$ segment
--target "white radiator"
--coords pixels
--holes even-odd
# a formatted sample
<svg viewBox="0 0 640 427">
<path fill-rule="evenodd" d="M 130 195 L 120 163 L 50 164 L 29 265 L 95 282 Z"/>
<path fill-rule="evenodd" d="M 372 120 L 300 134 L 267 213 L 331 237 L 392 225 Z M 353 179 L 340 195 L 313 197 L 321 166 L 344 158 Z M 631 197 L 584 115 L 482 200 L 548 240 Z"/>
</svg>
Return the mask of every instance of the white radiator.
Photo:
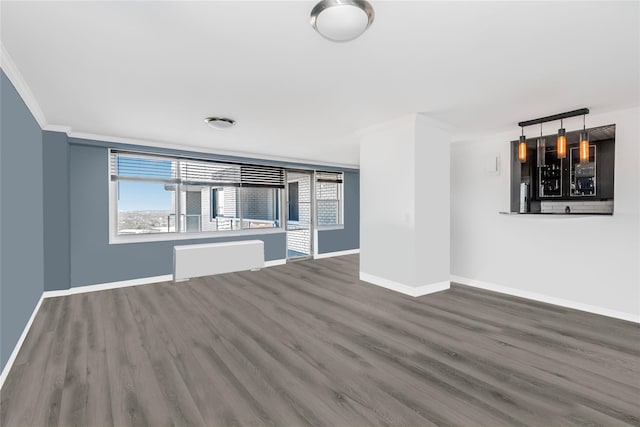
<svg viewBox="0 0 640 427">
<path fill-rule="evenodd" d="M 239 271 L 264 268 L 264 242 L 260 240 L 245 241 L 175 246 L 174 247 L 174 281 L 186 280 L 190 278 Z"/>
</svg>

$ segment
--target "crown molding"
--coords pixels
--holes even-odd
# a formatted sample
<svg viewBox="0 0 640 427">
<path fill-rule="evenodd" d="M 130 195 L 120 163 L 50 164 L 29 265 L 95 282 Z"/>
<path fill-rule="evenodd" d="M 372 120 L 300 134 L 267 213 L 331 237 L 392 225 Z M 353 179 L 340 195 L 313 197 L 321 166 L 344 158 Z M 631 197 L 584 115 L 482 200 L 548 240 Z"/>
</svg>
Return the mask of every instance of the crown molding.
<svg viewBox="0 0 640 427">
<path fill-rule="evenodd" d="M 360 129 L 359 129 L 354 132 L 360 139 L 368 135 L 373 134 L 395 128 L 405 126 L 413 126 L 415 129 L 415 122 L 417 117 L 417 113 L 409 113 L 398 117 L 392 118 L 384 122 L 379 123 Z"/>
<path fill-rule="evenodd" d="M 71 126 L 59 125 L 49 124 L 41 128 L 43 131 L 47 131 L 58 132 L 69 134 L 72 130 Z"/>
<path fill-rule="evenodd" d="M 105 135 L 81 132 L 75 132 L 70 127 L 67 132 L 68 137 L 73 138 L 98 141 L 142 146 L 156 148 L 160 148 L 209 154 L 257 159 L 268 160 L 298 165 L 302 164 L 318 166 L 324 166 L 348 169 L 359 169 L 359 165 L 329 162 L 317 160 L 306 159 L 269 155 L 257 153 L 219 150 L 200 146 L 153 141 L 126 137 L 110 136 Z"/>
<path fill-rule="evenodd" d="M 359 165 L 280 156 L 276 156 L 257 153 L 231 151 L 211 149 L 199 146 L 183 144 L 170 143 L 123 137 L 80 132 L 73 131 L 72 127 L 65 125 L 49 124 L 37 100 L 3 44 L 0 43 L 1 50 L 0 63 L 2 69 L 15 87 L 19 95 L 23 100 L 42 130 L 47 131 L 66 133 L 68 137 L 101 141 L 162 148 L 229 156 L 255 158 L 294 164 L 303 164 L 334 167 L 348 169 L 359 169 Z"/>
<path fill-rule="evenodd" d="M 16 89 L 18 93 L 25 103 L 40 127 L 43 129 L 47 126 L 46 118 L 39 104 L 16 65 L 3 44 L 0 41 L 0 64 L 2 69 Z"/>
</svg>

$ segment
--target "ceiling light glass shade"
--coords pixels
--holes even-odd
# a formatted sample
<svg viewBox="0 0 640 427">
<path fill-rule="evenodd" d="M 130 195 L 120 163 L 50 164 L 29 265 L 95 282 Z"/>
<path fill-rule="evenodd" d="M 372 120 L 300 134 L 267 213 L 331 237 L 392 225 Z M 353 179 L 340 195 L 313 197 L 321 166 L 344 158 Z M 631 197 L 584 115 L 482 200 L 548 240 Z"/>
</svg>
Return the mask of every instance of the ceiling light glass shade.
<svg viewBox="0 0 640 427">
<path fill-rule="evenodd" d="M 220 130 L 229 128 L 235 125 L 235 120 L 227 118 L 221 117 L 209 117 L 205 118 L 205 122 L 210 126 L 215 129 L 219 129 Z"/>
<path fill-rule="evenodd" d="M 521 163 L 525 163 L 527 159 L 527 151 L 526 138 L 523 134 L 520 138 L 518 146 L 518 158 Z"/>
<path fill-rule="evenodd" d="M 580 134 L 580 140 L 579 151 L 580 163 L 585 163 L 589 162 L 589 158 L 590 154 L 588 134 L 586 130 L 583 130 Z"/>
<path fill-rule="evenodd" d="M 559 159 L 566 158 L 567 150 L 566 129 L 562 128 L 558 130 L 557 145 L 557 156 Z"/>
<path fill-rule="evenodd" d="M 374 19 L 374 11 L 369 2 L 362 0 L 322 0 L 311 10 L 311 24 L 316 31 L 322 36 L 327 39 L 336 42 L 344 42 L 352 40 L 358 37 L 370 26 Z"/>
<path fill-rule="evenodd" d="M 537 166 L 540 167 L 546 166 L 546 139 L 545 139 L 541 137 L 537 139 Z"/>
</svg>

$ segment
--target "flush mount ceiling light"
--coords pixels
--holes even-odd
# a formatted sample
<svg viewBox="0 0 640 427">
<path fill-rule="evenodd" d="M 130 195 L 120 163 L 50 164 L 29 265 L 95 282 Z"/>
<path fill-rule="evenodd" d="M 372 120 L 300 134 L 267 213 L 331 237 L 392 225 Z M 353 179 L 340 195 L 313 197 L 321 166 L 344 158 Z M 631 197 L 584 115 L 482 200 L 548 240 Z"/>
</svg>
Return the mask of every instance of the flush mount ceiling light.
<svg viewBox="0 0 640 427">
<path fill-rule="evenodd" d="M 373 8 L 368 1 L 362 0 L 322 0 L 311 10 L 311 24 L 316 31 L 322 36 L 327 39 L 336 42 L 344 42 L 352 40 L 358 37 L 370 26 L 374 19 L 374 12 Z"/>
<path fill-rule="evenodd" d="M 221 117 L 209 117 L 204 119 L 207 124 L 213 128 L 221 130 L 230 128 L 236 124 L 235 120 L 227 118 Z"/>
</svg>

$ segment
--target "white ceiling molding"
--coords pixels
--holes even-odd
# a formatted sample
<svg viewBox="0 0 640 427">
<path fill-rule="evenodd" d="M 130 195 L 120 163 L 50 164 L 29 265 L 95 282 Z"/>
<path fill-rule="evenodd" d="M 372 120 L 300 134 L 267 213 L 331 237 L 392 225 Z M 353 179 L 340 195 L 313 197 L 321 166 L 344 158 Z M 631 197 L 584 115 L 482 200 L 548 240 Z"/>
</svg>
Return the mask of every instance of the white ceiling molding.
<svg viewBox="0 0 640 427">
<path fill-rule="evenodd" d="M 135 145 L 142 146 L 194 152 L 225 156 L 230 156 L 275 161 L 296 164 L 302 164 L 322 166 L 326 166 L 349 169 L 359 169 L 359 165 L 312 160 L 309 159 L 267 155 L 248 152 L 232 151 L 209 149 L 205 147 L 188 145 L 186 144 L 166 143 L 126 137 L 108 136 L 96 134 L 80 132 L 75 132 L 68 128 L 67 135 L 71 138 Z"/>
<path fill-rule="evenodd" d="M 208 149 L 204 147 L 184 144 L 164 143 L 139 139 L 79 132 L 74 132 L 70 126 L 52 124 L 48 124 L 45 116 L 39 104 L 22 75 L 2 43 L 0 43 L 1 50 L 0 63 L 2 69 L 16 89 L 42 130 L 66 133 L 68 137 L 106 142 L 119 143 L 179 150 L 220 155 L 262 159 L 289 163 L 310 164 L 321 166 L 327 166 L 352 169 L 359 169 L 359 164 L 347 164 L 279 156 L 272 156 L 253 153 Z"/>
<path fill-rule="evenodd" d="M 540 117 L 552 111 L 566 111 L 586 105 L 602 112 L 637 106 L 640 75 L 639 2 L 551 2 L 543 9 L 533 2 L 485 2 L 376 1 L 377 22 L 364 36 L 349 43 L 329 43 L 317 35 L 309 24 L 309 14 L 315 2 L 239 1 L 175 2 L 45 2 L 2 1 L 2 42 L 35 95 L 48 122 L 70 126 L 74 131 L 106 136 L 113 135 L 189 145 L 194 151 L 223 150 L 269 156 L 309 159 L 309 163 L 338 162 L 355 165 L 360 161 L 358 132 L 407 114 L 425 113 L 433 120 L 450 126 L 453 141 L 488 134 L 513 126 L 524 117 Z M 239 124 L 227 132 L 214 132 L 202 122 L 205 116 L 232 116 Z M 579 33 L 566 24 L 566 16 L 576 17 L 583 27 L 599 29 Z M 521 31 L 544 22 L 548 32 Z M 543 64 L 581 64 L 579 74 L 574 67 L 536 66 Z M 215 46 L 215 54 L 203 54 Z"/>
<path fill-rule="evenodd" d="M 46 118 L 38 102 L 9 54 L 2 43 L 0 41 L 0 46 L 1 50 L 0 55 L 0 63 L 3 70 L 18 92 L 39 125 L 43 130 L 47 125 Z"/>
</svg>

